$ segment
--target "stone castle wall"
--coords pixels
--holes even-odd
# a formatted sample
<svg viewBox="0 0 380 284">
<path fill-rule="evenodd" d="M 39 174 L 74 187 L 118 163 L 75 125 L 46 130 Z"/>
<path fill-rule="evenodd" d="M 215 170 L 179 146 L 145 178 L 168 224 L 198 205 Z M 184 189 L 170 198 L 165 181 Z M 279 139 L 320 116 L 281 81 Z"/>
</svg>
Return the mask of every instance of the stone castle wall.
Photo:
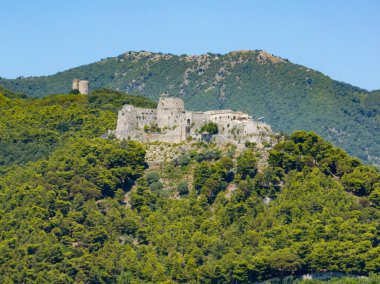
<svg viewBox="0 0 380 284">
<path fill-rule="evenodd" d="M 185 111 L 184 104 L 182 100 L 178 98 L 161 97 L 158 104 L 157 109 L 148 109 L 136 108 L 130 105 L 126 105 L 119 111 L 116 132 L 117 139 L 132 138 L 145 141 L 156 141 L 172 143 L 179 143 L 186 140 L 190 136 L 197 139 L 201 137 L 199 131 L 202 126 L 210 122 L 217 123 L 219 132 L 215 139 L 241 143 L 248 141 L 260 144 L 265 140 L 269 133 L 272 133 L 270 126 L 264 123 L 255 121 L 247 114 L 230 110 L 216 110 L 204 112 L 195 112 Z M 161 133 L 154 133 L 144 132 L 144 126 L 156 125 L 161 129 Z"/>
<path fill-rule="evenodd" d="M 187 112 L 186 115 L 186 125 L 190 127 L 191 127 L 190 133 L 193 134 L 194 134 L 197 129 L 199 129 L 205 124 L 209 122 L 209 115 L 203 112 Z"/>
<path fill-rule="evenodd" d="M 124 105 L 122 109 L 118 113 L 118 118 L 116 132 L 116 136 L 121 138 L 125 138 L 133 136 L 135 131 L 143 130 L 145 125 L 149 126 L 157 123 L 157 110 L 153 109 L 149 109 L 137 108 L 131 105 Z"/>
<path fill-rule="evenodd" d="M 146 125 L 150 126 L 157 123 L 157 110 L 153 109 L 149 109 L 135 108 L 135 113 L 137 121 L 137 127 L 141 129 L 143 129 L 145 125 Z"/>
</svg>

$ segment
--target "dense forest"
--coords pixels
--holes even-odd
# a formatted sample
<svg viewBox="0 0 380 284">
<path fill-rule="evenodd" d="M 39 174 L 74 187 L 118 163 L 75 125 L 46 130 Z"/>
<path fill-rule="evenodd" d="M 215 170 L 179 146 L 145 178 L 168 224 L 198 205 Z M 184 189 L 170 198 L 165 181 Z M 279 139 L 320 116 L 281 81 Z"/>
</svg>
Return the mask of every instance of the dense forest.
<svg viewBox="0 0 380 284">
<path fill-rule="evenodd" d="M 154 107 L 155 103 L 145 98 L 124 94 L 109 90 L 99 90 L 88 95 L 54 95 L 35 100 L 1 89 L 0 97 L 0 283 L 250 283 L 276 277 L 295 276 L 314 271 L 320 272 L 327 271 L 369 276 L 363 279 L 337 280 L 330 283 L 378 283 L 380 267 L 380 175 L 377 168 L 366 165 L 312 132 L 298 131 L 286 137 L 273 148 L 261 149 L 249 143 L 242 149 L 230 144 L 222 145 L 208 144 L 192 141 L 177 145 L 159 144 L 142 144 L 129 140 L 118 141 L 103 134 L 116 126 L 116 110 L 126 102 L 139 106 Z M 179 153 L 158 164 L 153 163 L 146 157 L 152 146 L 161 149 L 156 155 Z"/>
<path fill-rule="evenodd" d="M 290 62 L 262 51 L 256 50 L 231 52 L 225 55 L 209 53 L 197 56 L 178 55 L 144 52 L 128 52 L 119 56 L 107 58 L 100 61 L 61 72 L 51 76 L 20 78 L 10 80 L 0 78 L 0 84 L 9 89 L 37 97 L 60 93 L 69 93 L 73 78 L 89 80 L 91 89 L 109 88 L 137 95 L 142 95 L 157 101 L 161 93 L 183 98 L 187 109 L 201 111 L 210 109 L 229 108 L 251 114 L 256 119 L 264 116 L 264 121 L 270 124 L 275 131 L 289 134 L 297 130 L 302 129 L 315 132 L 334 144 L 345 149 L 349 153 L 370 164 L 380 165 L 380 91 L 370 92 L 341 82 L 335 81 L 319 72 Z"/>
</svg>

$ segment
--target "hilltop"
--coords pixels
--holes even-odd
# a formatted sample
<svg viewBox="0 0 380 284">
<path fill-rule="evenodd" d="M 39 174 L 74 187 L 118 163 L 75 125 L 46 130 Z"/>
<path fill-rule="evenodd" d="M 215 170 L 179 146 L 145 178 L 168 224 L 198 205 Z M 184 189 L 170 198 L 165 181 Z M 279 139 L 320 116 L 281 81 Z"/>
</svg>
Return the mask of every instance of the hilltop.
<svg viewBox="0 0 380 284">
<path fill-rule="evenodd" d="M 260 50 L 252 51 L 235 51 L 224 55 L 210 53 L 196 56 L 167 54 L 147 52 L 129 52 L 93 63 L 64 71 L 51 76 L 22 78 L 12 80 L 0 79 L 0 84 L 9 89 L 37 97 L 53 93 L 69 93 L 72 79 L 77 78 L 89 80 L 91 88 L 110 88 L 137 95 L 142 95 L 157 101 L 161 94 L 181 97 L 190 110 L 204 111 L 208 109 L 219 109 L 228 108 L 245 112 L 256 118 L 264 117 L 264 122 L 271 124 L 274 130 L 289 133 L 299 129 L 311 130 L 370 164 L 380 164 L 380 91 L 370 92 L 332 79 L 317 71 L 292 63 L 287 60 Z"/>
</svg>

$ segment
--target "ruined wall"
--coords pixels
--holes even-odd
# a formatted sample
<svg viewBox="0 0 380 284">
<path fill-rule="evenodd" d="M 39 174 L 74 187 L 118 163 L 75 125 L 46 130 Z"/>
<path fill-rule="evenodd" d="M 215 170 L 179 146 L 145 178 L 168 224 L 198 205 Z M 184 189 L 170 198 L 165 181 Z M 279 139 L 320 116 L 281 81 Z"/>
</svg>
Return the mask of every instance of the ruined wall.
<svg viewBox="0 0 380 284">
<path fill-rule="evenodd" d="M 145 125 L 148 125 L 149 126 L 157 123 L 157 110 L 153 109 L 149 109 L 135 108 L 136 114 L 137 127 L 141 129 L 143 129 Z"/>
<path fill-rule="evenodd" d="M 126 138 L 127 133 L 128 133 L 134 130 L 138 127 L 136 116 L 136 110 L 133 106 L 129 105 L 124 105 L 122 109 L 118 112 L 118 117 L 116 131 L 116 137 L 119 138 Z"/>
<path fill-rule="evenodd" d="M 239 138 L 244 140 L 245 141 L 254 142 L 258 144 L 259 146 L 266 142 L 270 142 L 270 140 L 269 136 L 272 132 L 270 125 L 263 123 L 251 120 L 250 121 L 244 122 L 243 125 L 243 130 L 242 134 Z"/>
<path fill-rule="evenodd" d="M 175 143 L 179 143 L 185 141 L 187 137 L 186 138 L 186 133 L 184 127 L 176 127 L 175 129 L 169 130 L 165 130 L 165 133 L 161 135 L 160 134 L 159 140 L 160 142 Z"/>
<path fill-rule="evenodd" d="M 131 105 L 124 105 L 122 109 L 118 113 L 118 118 L 116 132 L 116 137 L 120 138 L 135 137 L 136 133 L 135 132 L 139 130 L 143 130 L 145 125 L 151 125 L 152 123 L 156 123 L 157 117 L 155 109 L 148 109 L 136 108 Z"/>
<path fill-rule="evenodd" d="M 178 98 L 169 98 L 161 97 L 157 109 L 148 109 L 136 108 L 130 105 L 125 105 L 120 112 L 119 110 L 116 135 L 119 139 L 124 138 L 132 138 L 141 141 L 156 141 L 172 143 L 179 143 L 184 141 L 190 136 L 196 139 L 200 139 L 201 135 L 197 133 L 203 125 L 210 122 L 215 122 L 218 126 L 219 134 L 214 137 L 216 141 L 227 141 L 241 143 L 245 143 L 246 141 L 255 142 L 259 145 L 270 139 L 269 137 L 272 132 L 270 126 L 264 123 L 255 121 L 247 114 L 230 110 L 216 110 L 204 112 L 186 112 L 184 108 L 184 104 L 182 100 Z M 150 126 L 155 124 L 161 129 L 161 133 L 144 132 L 144 125 Z"/>
<path fill-rule="evenodd" d="M 205 114 L 207 113 L 199 112 L 186 112 L 186 125 L 191 127 L 190 128 L 189 134 L 191 135 L 195 135 L 195 131 L 198 129 L 199 129 L 205 124 L 209 122 L 209 115 Z"/>
</svg>

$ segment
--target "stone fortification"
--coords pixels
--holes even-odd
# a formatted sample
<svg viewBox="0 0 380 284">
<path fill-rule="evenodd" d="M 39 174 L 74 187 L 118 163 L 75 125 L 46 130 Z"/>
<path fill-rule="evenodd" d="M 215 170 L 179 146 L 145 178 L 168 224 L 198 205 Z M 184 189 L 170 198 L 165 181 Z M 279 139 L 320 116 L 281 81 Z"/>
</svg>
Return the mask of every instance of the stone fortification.
<svg viewBox="0 0 380 284">
<path fill-rule="evenodd" d="M 180 143 L 191 137 L 200 141 L 205 135 L 199 132 L 202 126 L 210 122 L 216 123 L 218 127 L 218 134 L 213 136 L 214 141 L 232 142 L 237 143 L 254 142 L 261 146 L 265 142 L 269 142 L 269 137 L 272 133 L 270 125 L 261 122 L 255 121 L 247 114 L 230 110 L 212 110 L 204 112 L 196 112 L 186 111 L 182 100 L 178 98 L 168 97 L 161 97 L 158 104 L 157 109 L 147 109 L 137 108 L 130 105 L 125 105 L 119 112 L 117 126 L 115 133 L 117 138 L 121 139 L 126 138 L 136 139 L 142 141 L 157 141 L 173 143 Z"/>
<path fill-rule="evenodd" d="M 74 79 L 73 82 L 72 86 L 72 90 L 78 90 L 80 94 L 88 94 L 89 90 L 89 81 L 85 80 Z"/>
</svg>

